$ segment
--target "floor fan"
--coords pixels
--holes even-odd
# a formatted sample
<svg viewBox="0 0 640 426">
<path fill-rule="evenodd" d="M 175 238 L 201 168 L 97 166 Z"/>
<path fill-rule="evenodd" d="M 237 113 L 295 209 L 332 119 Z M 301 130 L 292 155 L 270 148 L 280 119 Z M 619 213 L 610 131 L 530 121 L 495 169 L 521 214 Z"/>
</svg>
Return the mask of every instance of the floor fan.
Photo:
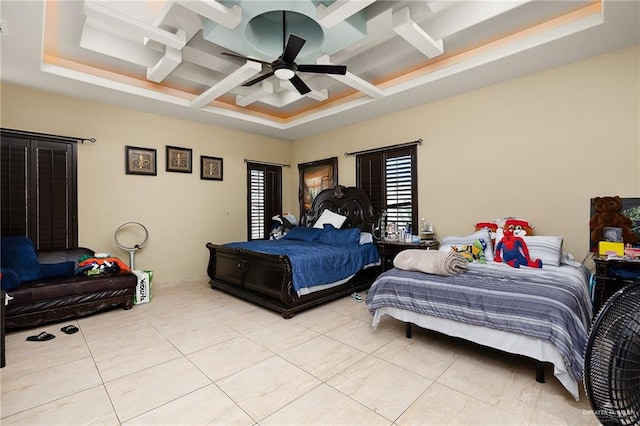
<svg viewBox="0 0 640 426">
<path fill-rule="evenodd" d="M 603 425 L 640 425 L 640 281 L 620 290 L 612 296 L 598 314 L 591 329 L 585 352 L 585 391 L 595 415 Z"/>
</svg>

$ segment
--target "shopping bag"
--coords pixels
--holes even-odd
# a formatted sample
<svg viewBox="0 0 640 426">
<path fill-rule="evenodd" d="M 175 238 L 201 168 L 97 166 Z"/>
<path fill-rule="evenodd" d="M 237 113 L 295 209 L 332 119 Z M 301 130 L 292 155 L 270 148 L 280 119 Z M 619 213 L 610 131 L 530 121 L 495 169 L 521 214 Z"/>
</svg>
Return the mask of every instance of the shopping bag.
<svg viewBox="0 0 640 426">
<path fill-rule="evenodd" d="M 147 270 L 133 270 L 137 277 L 137 282 L 136 291 L 134 297 L 134 304 L 140 304 L 147 303 L 151 301 L 152 293 L 152 287 L 153 271 Z"/>
</svg>

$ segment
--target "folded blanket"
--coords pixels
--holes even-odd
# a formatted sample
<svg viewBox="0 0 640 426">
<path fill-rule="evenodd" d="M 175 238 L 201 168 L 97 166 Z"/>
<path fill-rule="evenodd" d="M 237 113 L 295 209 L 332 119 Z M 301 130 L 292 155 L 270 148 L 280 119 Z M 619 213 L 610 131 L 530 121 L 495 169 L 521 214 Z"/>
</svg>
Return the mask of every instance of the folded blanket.
<svg viewBox="0 0 640 426">
<path fill-rule="evenodd" d="M 468 262 L 461 254 L 451 251 L 428 250 L 411 249 L 400 252 L 394 259 L 394 267 L 409 271 L 416 271 L 439 275 L 455 275 L 463 272 L 467 269 Z"/>
</svg>

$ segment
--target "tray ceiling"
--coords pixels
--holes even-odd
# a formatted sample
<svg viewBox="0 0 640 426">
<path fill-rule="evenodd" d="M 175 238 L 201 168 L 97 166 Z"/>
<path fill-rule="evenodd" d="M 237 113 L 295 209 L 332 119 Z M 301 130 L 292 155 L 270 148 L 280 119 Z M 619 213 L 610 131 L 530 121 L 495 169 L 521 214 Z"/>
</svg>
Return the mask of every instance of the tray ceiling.
<svg viewBox="0 0 640 426">
<path fill-rule="evenodd" d="M 2 58 L 1 79 L 5 81 L 69 95 L 287 139 L 295 139 L 565 63 L 640 43 L 640 3 L 634 0 L 570 1 L 531 0 L 475 1 L 302 0 L 256 1 L 173 0 L 165 1 L 2 1 L 0 12 L 3 33 L 0 37 Z M 277 59 L 290 32 L 307 40 L 295 61 L 299 64 L 347 65 L 346 76 L 296 72 L 312 91 L 302 96 L 289 81 L 272 76 L 247 88 L 242 84 L 272 70 L 267 64 Z M 256 59 L 247 61 L 223 54 L 225 52 Z M 286 29 L 283 33 L 282 11 L 286 15 Z"/>
</svg>

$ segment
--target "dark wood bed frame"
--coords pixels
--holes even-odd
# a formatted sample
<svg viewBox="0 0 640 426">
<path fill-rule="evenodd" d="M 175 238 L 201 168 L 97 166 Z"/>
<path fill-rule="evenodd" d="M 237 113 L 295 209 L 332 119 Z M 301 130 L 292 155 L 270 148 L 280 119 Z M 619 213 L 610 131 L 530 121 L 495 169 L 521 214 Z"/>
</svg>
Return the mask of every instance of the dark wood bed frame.
<svg viewBox="0 0 640 426">
<path fill-rule="evenodd" d="M 292 318 L 294 313 L 368 288 L 380 271 L 376 266 L 360 271 L 349 282 L 327 289 L 318 291 L 302 296 L 298 296 L 292 285 L 292 267 L 288 256 L 263 254 L 239 248 L 232 248 L 221 245 L 206 243 L 210 256 L 207 272 L 212 288 L 221 290 L 278 312 L 286 319 Z M 377 216 L 374 212 L 369 198 L 360 188 L 338 186 L 321 191 L 314 199 L 311 208 L 301 220 L 299 226 L 312 226 L 326 208 L 347 217 L 341 229 L 358 227 L 362 232 L 372 232 L 377 223 Z"/>
</svg>

